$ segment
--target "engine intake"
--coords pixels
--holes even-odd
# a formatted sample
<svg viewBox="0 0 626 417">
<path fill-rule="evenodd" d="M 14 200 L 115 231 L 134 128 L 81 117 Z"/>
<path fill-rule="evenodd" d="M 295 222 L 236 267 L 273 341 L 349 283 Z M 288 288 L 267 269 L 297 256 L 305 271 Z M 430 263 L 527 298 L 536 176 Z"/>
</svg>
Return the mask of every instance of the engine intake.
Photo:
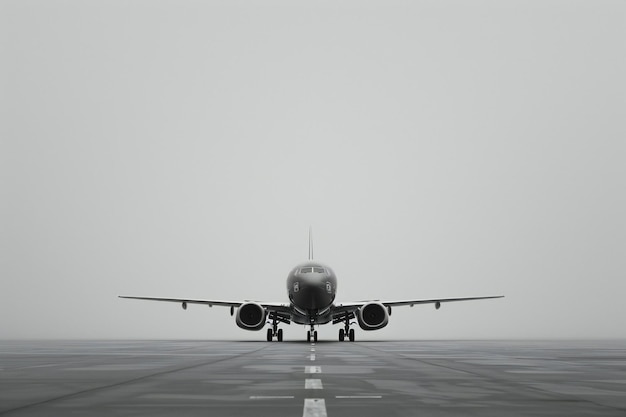
<svg viewBox="0 0 626 417">
<path fill-rule="evenodd" d="M 357 319 L 360 326 L 363 330 L 375 330 L 383 328 L 388 324 L 389 318 L 388 309 L 380 303 L 368 303 L 361 307 L 357 312 Z"/>
<path fill-rule="evenodd" d="M 263 307 L 257 303 L 252 302 L 248 302 L 243 304 L 238 308 L 236 316 L 236 324 L 241 328 L 247 330 L 261 330 L 265 325 L 267 316 L 267 312 L 264 307 Z"/>
</svg>

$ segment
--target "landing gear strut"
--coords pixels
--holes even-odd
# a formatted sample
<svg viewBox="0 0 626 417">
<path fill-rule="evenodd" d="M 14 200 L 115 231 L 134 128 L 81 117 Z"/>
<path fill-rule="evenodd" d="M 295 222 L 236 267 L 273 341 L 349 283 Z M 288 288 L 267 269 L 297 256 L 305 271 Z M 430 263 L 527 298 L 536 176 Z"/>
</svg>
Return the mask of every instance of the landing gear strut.
<svg viewBox="0 0 626 417">
<path fill-rule="evenodd" d="M 311 330 L 307 331 L 307 342 L 311 342 L 312 339 L 314 341 L 312 342 L 317 342 L 318 338 L 318 334 L 316 330 L 314 330 L 314 325 L 315 324 L 311 323 Z"/>
<path fill-rule="evenodd" d="M 344 323 L 344 328 L 339 330 L 339 341 L 343 342 L 344 341 L 347 336 L 349 340 L 349 341 L 354 342 L 355 338 L 355 333 L 354 329 L 350 328 L 350 324 L 349 317 L 348 313 L 346 312 L 343 320 L 345 324 Z"/>
<path fill-rule="evenodd" d="M 317 342 L 318 336 L 317 332 L 314 328 L 316 322 L 317 314 L 315 311 L 310 311 L 309 314 L 309 321 L 310 329 L 307 333 L 307 342 L 311 342 L 312 339 L 314 341 L 312 342 Z"/>
<path fill-rule="evenodd" d="M 282 342 L 283 340 L 283 331 L 282 329 L 278 329 L 278 322 L 276 318 L 274 317 L 272 321 L 272 328 L 268 328 L 267 331 L 267 341 L 270 342 L 273 340 L 273 337 L 276 337 L 277 341 Z"/>
<path fill-rule="evenodd" d="M 313 330 L 309 330 L 308 332 L 307 330 L 307 342 L 311 342 L 313 339 L 313 342 L 317 342 L 318 336 L 318 335 L 317 331 Z"/>
</svg>

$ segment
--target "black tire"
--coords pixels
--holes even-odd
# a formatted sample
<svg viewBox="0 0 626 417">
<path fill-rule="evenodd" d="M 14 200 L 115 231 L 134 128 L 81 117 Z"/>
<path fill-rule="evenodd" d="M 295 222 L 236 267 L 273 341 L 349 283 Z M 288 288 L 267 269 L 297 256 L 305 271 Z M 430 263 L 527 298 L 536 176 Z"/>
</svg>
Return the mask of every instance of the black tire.
<svg viewBox="0 0 626 417">
<path fill-rule="evenodd" d="M 283 330 L 281 329 L 279 329 L 277 333 L 277 340 L 280 342 L 284 341 L 283 340 Z"/>
<path fill-rule="evenodd" d="M 315 331 L 314 330 L 313 335 L 314 342 L 317 342 L 318 337 L 318 333 L 319 332 Z"/>
<path fill-rule="evenodd" d="M 345 340 L 345 333 L 344 329 L 340 329 L 339 332 L 339 341 L 342 342 Z"/>
<path fill-rule="evenodd" d="M 307 342 L 311 342 L 311 332 L 309 331 L 307 331 Z"/>
<path fill-rule="evenodd" d="M 352 342 L 356 341 L 355 340 L 355 334 L 354 329 L 350 329 L 349 334 L 349 340 Z"/>
<path fill-rule="evenodd" d="M 272 341 L 273 335 L 273 330 L 270 328 L 268 328 L 267 331 L 267 341 L 270 342 Z"/>
</svg>

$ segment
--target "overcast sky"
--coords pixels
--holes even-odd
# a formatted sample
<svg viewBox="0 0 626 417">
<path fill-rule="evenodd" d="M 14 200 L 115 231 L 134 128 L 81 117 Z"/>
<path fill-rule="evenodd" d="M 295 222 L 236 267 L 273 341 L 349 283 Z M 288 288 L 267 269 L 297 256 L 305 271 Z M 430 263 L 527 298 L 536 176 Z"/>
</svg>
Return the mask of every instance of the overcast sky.
<svg viewBox="0 0 626 417">
<path fill-rule="evenodd" d="M 375 333 L 357 330 L 357 339 L 414 338 L 557 338 L 626 337 L 626 138 L 626 4 L 622 1 L 161 1 L 0 1 L 1 220 L 0 338 L 170 338 L 265 339 L 265 333 L 240 330 L 226 308 L 191 306 L 184 312 L 179 305 L 117 299 L 118 294 L 219 299 L 286 301 L 286 276 L 293 265 L 307 258 L 308 226 L 313 225 L 316 258 L 332 266 L 338 276 L 338 300 L 423 298 L 505 294 L 506 299 L 447 304 L 437 311 L 431 306 L 395 308 L 388 327 Z M 285 339 L 304 339 L 305 327 L 285 325 Z M 337 325 L 320 328 L 321 338 L 336 339 Z"/>
</svg>

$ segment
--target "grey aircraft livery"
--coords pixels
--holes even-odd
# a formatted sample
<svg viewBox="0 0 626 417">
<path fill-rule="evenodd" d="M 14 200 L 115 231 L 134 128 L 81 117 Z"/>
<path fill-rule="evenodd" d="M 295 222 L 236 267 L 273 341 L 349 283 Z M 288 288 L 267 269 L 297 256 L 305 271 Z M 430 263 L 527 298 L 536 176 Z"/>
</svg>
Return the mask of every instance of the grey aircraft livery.
<svg viewBox="0 0 626 417">
<path fill-rule="evenodd" d="M 283 341 L 283 330 L 278 328 L 280 323 L 287 324 L 295 323 L 311 327 L 307 332 L 307 341 L 317 341 L 317 332 L 315 326 L 329 323 L 336 324 L 343 323 L 343 328 L 339 329 L 338 341 L 355 341 L 355 331 L 351 326 L 355 320 L 362 329 L 368 331 L 381 329 L 387 325 L 393 306 L 413 306 L 419 304 L 433 304 L 438 310 L 442 303 L 485 299 L 500 298 L 505 296 L 493 296 L 404 300 L 389 301 L 371 300 L 334 304 L 337 287 L 337 277 L 329 266 L 313 260 L 313 249 L 311 233 L 309 231 L 309 252 L 308 261 L 297 265 L 292 269 L 287 278 L 288 303 L 275 303 L 252 301 L 229 301 L 197 299 L 126 296 L 118 296 L 122 298 L 180 303 L 185 310 L 188 304 L 200 304 L 230 307 L 231 316 L 235 315 L 235 322 L 242 329 L 254 331 L 262 330 L 266 324 L 270 325 L 267 330 L 267 342 L 274 340 Z"/>
</svg>

